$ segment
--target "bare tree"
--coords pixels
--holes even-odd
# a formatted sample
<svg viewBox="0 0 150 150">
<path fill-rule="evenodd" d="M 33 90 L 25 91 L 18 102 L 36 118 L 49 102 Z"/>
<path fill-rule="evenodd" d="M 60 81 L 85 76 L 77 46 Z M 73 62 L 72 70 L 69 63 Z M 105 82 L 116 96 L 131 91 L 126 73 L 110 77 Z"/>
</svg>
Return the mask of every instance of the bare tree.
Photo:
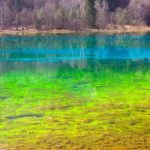
<svg viewBox="0 0 150 150">
<path fill-rule="evenodd" d="M 106 28 L 106 27 L 109 23 L 109 11 L 108 4 L 105 0 L 99 3 L 97 2 L 95 6 L 97 12 L 96 19 L 96 26 L 99 28 Z"/>
<path fill-rule="evenodd" d="M 0 28 L 16 27 L 17 30 L 18 27 L 29 28 L 33 27 L 39 29 L 69 29 L 78 30 L 88 28 L 105 28 L 112 27 L 112 25 L 141 25 L 145 24 L 150 25 L 150 0 L 0 0 Z"/>
</svg>

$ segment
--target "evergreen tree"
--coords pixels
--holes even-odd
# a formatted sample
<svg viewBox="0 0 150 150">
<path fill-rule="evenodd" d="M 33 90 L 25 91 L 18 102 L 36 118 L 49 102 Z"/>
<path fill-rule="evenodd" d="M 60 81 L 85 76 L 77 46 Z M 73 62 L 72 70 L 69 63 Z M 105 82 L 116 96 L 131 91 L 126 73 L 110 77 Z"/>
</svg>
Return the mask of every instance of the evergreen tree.
<svg viewBox="0 0 150 150">
<path fill-rule="evenodd" d="M 95 26 L 96 18 L 96 13 L 95 4 L 95 0 L 86 0 L 86 7 L 87 5 L 86 10 L 86 15 L 87 23 L 90 25 L 88 26 L 94 27 Z"/>
</svg>

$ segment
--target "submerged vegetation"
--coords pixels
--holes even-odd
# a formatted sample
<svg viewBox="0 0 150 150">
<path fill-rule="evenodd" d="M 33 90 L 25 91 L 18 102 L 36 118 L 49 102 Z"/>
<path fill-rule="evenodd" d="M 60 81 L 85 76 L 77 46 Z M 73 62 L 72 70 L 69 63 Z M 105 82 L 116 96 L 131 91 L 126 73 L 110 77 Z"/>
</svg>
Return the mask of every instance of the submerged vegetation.
<svg viewBox="0 0 150 150">
<path fill-rule="evenodd" d="M 150 73 L 150 63 L 146 61 L 114 61 L 100 61 L 94 62 L 89 61 L 88 66 L 82 68 L 72 67 L 68 65 L 59 64 L 59 67 L 52 69 L 48 67 L 42 67 L 40 63 L 34 64 L 30 63 L 32 68 L 27 65 L 28 64 L 22 66 L 20 71 L 10 72 L 8 71 L 0 76 L 0 114 L 1 112 L 0 121 L 0 147 L 5 145 L 6 149 L 12 148 L 17 149 L 54 149 L 88 149 L 86 148 L 93 149 L 102 148 L 103 150 L 107 149 L 118 148 L 148 149 L 149 149 L 150 127 L 149 129 L 150 109 L 149 99 L 150 81 L 149 75 Z M 25 69 L 25 66 L 31 69 Z M 21 63 L 18 63 L 18 68 Z"/>
</svg>

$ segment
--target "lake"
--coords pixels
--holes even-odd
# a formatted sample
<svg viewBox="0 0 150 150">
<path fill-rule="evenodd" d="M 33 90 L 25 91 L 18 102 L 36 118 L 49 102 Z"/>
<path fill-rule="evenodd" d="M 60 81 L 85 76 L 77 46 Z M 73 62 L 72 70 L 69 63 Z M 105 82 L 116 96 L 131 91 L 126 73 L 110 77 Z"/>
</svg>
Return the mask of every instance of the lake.
<svg viewBox="0 0 150 150">
<path fill-rule="evenodd" d="M 149 150 L 150 148 L 150 53 L 150 32 L 143 34 L 114 34 L 110 35 L 104 34 L 57 34 L 29 36 L 11 35 L 4 35 L 0 37 L 0 150 L 15 150 L 42 149 L 47 150 L 51 149 L 86 150 L 132 150 Z"/>
</svg>

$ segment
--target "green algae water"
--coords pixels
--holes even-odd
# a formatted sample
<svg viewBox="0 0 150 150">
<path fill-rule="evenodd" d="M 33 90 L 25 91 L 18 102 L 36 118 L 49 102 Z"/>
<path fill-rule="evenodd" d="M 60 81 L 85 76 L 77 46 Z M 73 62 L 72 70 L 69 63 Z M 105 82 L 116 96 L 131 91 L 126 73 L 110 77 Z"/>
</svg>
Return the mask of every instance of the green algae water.
<svg viewBox="0 0 150 150">
<path fill-rule="evenodd" d="M 58 150 L 56 149 L 70 150 L 146 150 L 150 149 L 150 54 L 150 33 L 141 35 L 133 34 L 106 35 L 98 34 L 81 35 L 77 34 L 44 35 L 26 36 L 4 35 L 0 37 L 0 150 Z"/>
</svg>

